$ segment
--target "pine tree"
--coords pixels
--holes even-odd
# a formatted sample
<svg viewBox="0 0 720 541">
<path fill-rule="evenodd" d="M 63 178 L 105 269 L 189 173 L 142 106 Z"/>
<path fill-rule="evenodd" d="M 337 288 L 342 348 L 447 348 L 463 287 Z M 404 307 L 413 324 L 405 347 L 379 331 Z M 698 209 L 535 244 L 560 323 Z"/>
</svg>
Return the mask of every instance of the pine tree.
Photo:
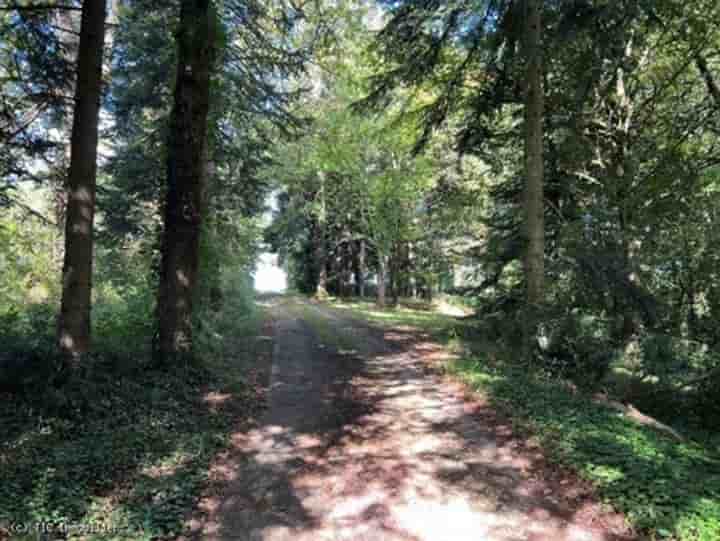
<svg viewBox="0 0 720 541">
<path fill-rule="evenodd" d="M 97 161 L 98 131 L 101 92 L 106 8 L 106 0 L 86 0 L 83 5 L 76 80 L 75 103 L 71 142 L 71 159 L 68 183 L 68 195 L 66 217 L 62 299 L 58 327 L 58 342 L 62 356 L 74 358 L 87 352 L 90 345 L 90 324 L 94 221 Z"/>
<path fill-rule="evenodd" d="M 210 103 L 210 85 L 216 57 L 215 12 L 211 0 L 182 0 L 177 38 L 177 72 L 174 93 L 174 103 L 171 115 L 167 167 L 167 189 L 164 211 L 164 225 L 158 306 L 159 338 L 157 352 L 160 360 L 166 362 L 175 357 L 187 355 L 191 352 L 193 294 L 198 278 L 200 239 L 206 174 L 208 119 Z"/>
<path fill-rule="evenodd" d="M 525 182 L 523 202 L 524 212 L 524 237 L 525 242 L 524 269 L 526 288 L 527 311 L 525 325 L 525 334 L 526 356 L 529 360 L 534 343 L 537 323 L 536 318 L 537 306 L 542 303 L 544 292 L 544 241 L 545 237 L 544 212 L 544 189 L 543 128 L 544 94 L 543 87 L 541 10 L 539 0 L 524 0 L 523 37 L 525 64 Z"/>
</svg>

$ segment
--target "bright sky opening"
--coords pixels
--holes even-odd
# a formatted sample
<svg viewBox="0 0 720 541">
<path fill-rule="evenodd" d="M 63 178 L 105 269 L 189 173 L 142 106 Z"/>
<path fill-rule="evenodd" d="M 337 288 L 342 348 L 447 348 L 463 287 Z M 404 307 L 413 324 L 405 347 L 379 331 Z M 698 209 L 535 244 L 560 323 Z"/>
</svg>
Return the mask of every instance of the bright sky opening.
<svg viewBox="0 0 720 541">
<path fill-rule="evenodd" d="M 258 262 L 257 269 L 254 280 L 255 284 L 255 289 L 259 292 L 284 292 L 287 288 L 287 279 L 285 271 L 277 264 L 277 256 L 268 252 L 261 254 Z"/>
</svg>

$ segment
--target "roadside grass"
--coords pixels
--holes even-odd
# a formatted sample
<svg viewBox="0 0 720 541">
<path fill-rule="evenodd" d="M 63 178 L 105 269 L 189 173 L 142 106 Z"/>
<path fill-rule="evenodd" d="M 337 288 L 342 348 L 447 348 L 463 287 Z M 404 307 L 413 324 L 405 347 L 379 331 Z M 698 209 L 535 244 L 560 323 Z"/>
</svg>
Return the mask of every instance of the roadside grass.
<svg viewBox="0 0 720 541">
<path fill-rule="evenodd" d="M 4 395 L 0 403 L 0 535 L 22 540 L 39 539 L 39 529 L 62 534 L 68 539 L 134 541 L 169 539 L 182 532 L 184 521 L 206 482 L 209 464 L 215 454 L 229 444 L 229 435 L 239 415 L 249 416 L 260 403 L 253 374 L 267 367 L 258 366 L 258 359 L 265 359 L 270 338 L 260 336 L 265 317 L 261 310 L 241 310 L 230 301 L 219 314 L 207 314 L 197 336 L 200 355 L 195 363 L 162 370 L 153 369 L 143 353 L 136 356 L 97 354 L 57 390 L 51 386 L 21 395 Z M 137 336 L 134 344 L 142 344 L 146 337 Z"/>
<path fill-rule="evenodd" d="M 338 331 L 337 325 L 332 325 L 328 315 L 319 311 L 306 301 L 298 302 L 297 298 L 291 298 L 286 301 L 285 307 L 288 312 L 294 313 L 301 319 L 309 323 L 313 331 L 317 336 L 321 346 L 329 346 L 337 350 L 337 352 L 343 355 L 351 355 L 357 353 L 356 349 L 357 345 L 353 337 L 350 329 Z"/>
<path fill-rule="evenodd" d="M 591 400 L 588 395 L 572 390 L 565 384 L 540 373 L 533 373 L 507 360 L 510 356 L 482 339 L 471 322 L 405 307 L 381 310 L 366 302 L 335 302 L 331 306 L 373 324 L 383 326 L 410 325 L 427 332 L 436 340 L 456 350 L 459 357 L 448 364 L 447 371 L 487 397 L 491 404 L 508 415 L 518 430 L 536 435 L 543 445 L 549 458 L 557 463 L 569 466 L 595 485 L 601 499 L 624 513 L 636 529 L 654 539 L 678 539 L 684 541 L 715 541 L 720 539 L 720 456 L 714 447 L 691 441 L 678 442 L 626 418 L 616 410 Z"/>
<path fill-rule="evenodd" d="M 359 300 L 332 299 L 329 304 L 333 307 L 348 310 L 353 314 L 358 315 L 369 322 L 385 326 L 409 325 L 418 327 L 438 338 L 447 338 L 459 327 L 464 325 L 463 321 L 433 311 L 429 305 L 413 303 L 402 303 L 394 307 L 379 308 L 373 301 Z"/>
</svg>

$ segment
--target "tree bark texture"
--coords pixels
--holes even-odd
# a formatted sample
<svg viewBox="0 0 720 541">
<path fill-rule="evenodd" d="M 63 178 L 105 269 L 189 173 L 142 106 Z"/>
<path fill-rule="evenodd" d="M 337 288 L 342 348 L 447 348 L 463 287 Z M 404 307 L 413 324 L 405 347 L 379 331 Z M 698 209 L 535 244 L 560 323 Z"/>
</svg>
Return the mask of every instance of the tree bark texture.
<svg viewBox="0 0 720 541">
<path fill-rule="evenodd" d="M 167 167 L 167 190 L 164 211 L 164 224 L 160 281 L 158 293 L 158 316 L 159 337 L 156 352 L 163 361 L 192 353 L 192 326 L 193 294 L 198 278 L 199 254 L 206 167 L 205 168 L 210 82 L 215 56 L 214 15 L 210 0 L 182 0 L 180 11 L 180 21 L 177 35 L 178 61 L 169 139 Z"/>
<path fill-rule="evenodd" d="M 87 352 L 90 346 L 91 330 L 91 303 L 93 248 L 93 229 L 96 187 L 98 132 L 105 30 L 106 0 L 87 0 L 83 2 L 75 94 L 75 104 L 71 140 L 71 150 L 65 226 L 65 244 L 62 280 L 62 297 L 58 325 L 58 343 L 61 355 L 67 358 L 76 358 Z"/>
<path fill-rule="evenodd" d="M 329 295 L 327 289 L 328 285 L 327 258 L 327 251 L 324 227 L 324 222 L 318 220 L 316 224 L 315 235 L 315 263 L 317 270 L 317 281 L 315 294 L 317 298 L 325 298 Z"/>
<path fill-rule="evenodd" d="M 381 307 L 385 307 L 387 303 L 387 284 L 388 278 L 387 276 L 389 264 L 388 260 L 388 256 L 382 254 L 378 254 L 377 292 L 377 304 Z"/>
<path fill-rule="evenodd" d="M 360 239 L 359 243 L 358 263 L 358 267 L 356 275 L 357 291 L 358 296 L 362 298 L 365 296 L 365 287 L 366 265 L 366 244 L 364 239 Z"/>
<path fill-rule="evenodd" d="M 544 283 L 544 212 L 543 191 L 544 177 L 543 132 L 544 98 L 542 76 L 541 5 L 539 0 L 525 0 L 524 27 L 524 48 L 526 67 L 525 97 L 525 187 L 523 199 L 524 215 L 524 232 L 526 247 L 524 262 L 524 271 L 526 283 L 526 298 L 529 311 L 526 330 L 528 342 L 534 336 L 537 322 L 533 314 L 536 308 L 543 301 Z"/>
</svg>

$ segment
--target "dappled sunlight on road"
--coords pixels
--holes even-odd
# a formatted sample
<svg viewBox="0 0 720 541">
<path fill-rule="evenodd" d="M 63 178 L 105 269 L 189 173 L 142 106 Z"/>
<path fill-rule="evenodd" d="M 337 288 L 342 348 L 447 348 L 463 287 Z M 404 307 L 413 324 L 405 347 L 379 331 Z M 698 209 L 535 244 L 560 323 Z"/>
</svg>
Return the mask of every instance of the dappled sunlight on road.
<svg viewBox="0 0 720 541">
<path fill-rule="evenodd" d="M 356 328 L 333 314 L 324 314 L 336 332 L 355 332 L 358 352 L 321 348 L 315 332 L 301 319 L 288 316 L 277 321 L 276 343 L 269 409 L 258 427 L 234 437 L 234 452 L 219 472 L 230 481 L 224 490 L 203 502 L 206 518 L 192 524 L 199 538 L 272 541 L 359 541 L 363 540 L 458 541 L 496 540 L 501 541 L 605 541 L 624 538 L 622 521 L 614 515 L 602 516 L 582 485 L 564 478 L 544 479 L 538 466 L 544 460 L 538 449 L 522 446 L 514 439 L 511 427 L 480 402 L 466 399 L 463 388 L 428 370 L 428 360 L 448 357 L 444 350 L 408 331 L 396 329 L 378 333 Z"/>
</svg>

